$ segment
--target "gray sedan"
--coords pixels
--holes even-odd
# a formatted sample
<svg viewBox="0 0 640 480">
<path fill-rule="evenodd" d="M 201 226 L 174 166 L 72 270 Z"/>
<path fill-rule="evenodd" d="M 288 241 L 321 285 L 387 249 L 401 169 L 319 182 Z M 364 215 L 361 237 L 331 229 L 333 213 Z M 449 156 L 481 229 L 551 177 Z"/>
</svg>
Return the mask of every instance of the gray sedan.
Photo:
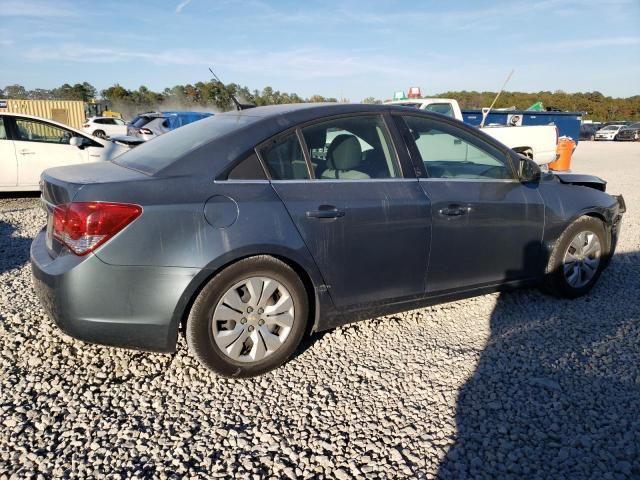
<svg viewBox="0 0 640 480">
<path fill-rule="evenodd" d="M 584 295 L 592 288 L 614 252 L 624 209 L 623 199 L 605 193 L 605 182 L 592 176 L 541 173 L 536 165 L 474 128 L 445 116 L 392 105 L 305 104 L 264 107 L 217 115 L 176 130 L 108 162 L 46 170 L 42 177 L 42 201 L 49 214 L 47 227 L 33 241 L 31 254 L 35 287 L 47 311 L 63 331 L 85 341 L 164 352 L 174 352 L 179 330 L 184 331 L 190 351 L 206 366 L 222 375 L 241 377 L 257 375 L 279 366 L 293 354 L 303 336 L 353 321 L 518 286 L 542 285 L 553 294 L 571 298 Z"/>
</svg>

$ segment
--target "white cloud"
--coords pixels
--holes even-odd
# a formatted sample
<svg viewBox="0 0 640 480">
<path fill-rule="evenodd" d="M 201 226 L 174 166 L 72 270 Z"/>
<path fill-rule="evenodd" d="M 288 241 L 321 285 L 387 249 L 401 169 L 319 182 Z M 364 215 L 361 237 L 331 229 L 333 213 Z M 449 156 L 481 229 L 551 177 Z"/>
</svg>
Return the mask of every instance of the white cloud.
<svg viewBox="0 0 640 480">
<path fill-rule="evenodd" d="M 183 0 L 176 6 L 175 13 L 181 13 L 184 8 L 192 1 L 190 0 Z"/>
</svg>

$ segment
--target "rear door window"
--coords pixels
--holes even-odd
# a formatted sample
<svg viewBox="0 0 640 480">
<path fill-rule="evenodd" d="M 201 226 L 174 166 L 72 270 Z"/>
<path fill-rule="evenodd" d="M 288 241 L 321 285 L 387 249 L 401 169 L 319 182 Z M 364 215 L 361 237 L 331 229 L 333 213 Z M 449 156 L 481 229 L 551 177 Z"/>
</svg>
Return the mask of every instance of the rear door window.
<svg viewBox="0 0 640 480">
<path fill-rule="evenodd" d="M 359 115 L 361 116 L 342 117 L 306 127 L 301 130 L 306 143 L 314 172 L 316 178 L 326 180 L 359 180 L 393 178 L 400 176 L 395 156 L 384 121 L 379 115 Z"/>
</svg>

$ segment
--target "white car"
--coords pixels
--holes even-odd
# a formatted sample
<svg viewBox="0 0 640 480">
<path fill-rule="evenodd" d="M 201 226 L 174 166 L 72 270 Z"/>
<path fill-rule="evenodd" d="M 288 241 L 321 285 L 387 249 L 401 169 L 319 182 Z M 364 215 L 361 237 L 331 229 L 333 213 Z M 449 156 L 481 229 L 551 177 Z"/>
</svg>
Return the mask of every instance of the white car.
<svg viewBox="0 0 640 480">
<path fill-rule="evenodd" d="M 128 148 L 103 139 L 92 137 L 61 123 L 33 116 L 11 113 L 0 113 L 0 191 L 38 191 L 41 173 L 48 168 L 96 161 L 109 160 L 128 150 Z"/>
<path fill-rule="evenodd" d="M 119 118 L 107 117 L 89 117 L 82 127 L 82 131 L 99 138 L 105 138 L 117 135 L 127 135 L 127 127 L 126 122 Z"/>
<path fill-rule="evenodd" d="M 594 140 L 598 141 L 599 140 L 614 140 L 619 131 L 625 126 L 623 125 L 608 125 L 599 130 L 595 132 Z"/>
</svg>

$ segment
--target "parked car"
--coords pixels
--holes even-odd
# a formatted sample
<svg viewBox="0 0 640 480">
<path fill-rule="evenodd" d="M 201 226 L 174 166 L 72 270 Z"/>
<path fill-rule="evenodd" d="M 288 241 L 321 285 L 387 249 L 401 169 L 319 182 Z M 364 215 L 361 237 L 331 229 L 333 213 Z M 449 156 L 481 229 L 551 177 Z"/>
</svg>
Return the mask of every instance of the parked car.
<svg viewBox="0 0 640 480">
<path fill-rule="evenodd" d="M 634 123 L 624 127 L 619 131 L 615 139 L 615 140 L 620 141 L 636 141 L 640 140 L 640 122 Z"/>
<path fill-rule="evenodd" d="M 353 321 L 518 286 L 544 284 L 553 294 L 572 298 L 586 294 L 593 287 L 615 249 L 624 208 L 624 199 L 605 193 L 605 182 L 589 175 L 542 173 L 537 164 L 473 127 L 443 115 L 390 105 L 300 104 L 261 107 L 216 115 L 145 143 L 110 162 L 46 170 L 43 175 L 43 202 L 48 212 L 47 228 L 32 241 L 31 258 L 35 287 L 44 307 L 62 330 L 85 341 L 165 352 L 175 351 L 178 331 L 183 327 L 190 351 L 207 367 L 225 376 L 246 377 L 263 373 L 282 364 L 294 352 L 303 336 Z"/>
<path fill-rule="evenodd" d="M 580 133 L 579 140 L 589 140 L 593 141 L 595 138 L 595 133 L 602 127 L 600 123 L 587 123 L 581 125 L 580 129 Z"/>
<path fill-rule="evenodd" d="M 33 116 L 13 113 L 0 113 L 0 191 L 38 191 L 41 174 L 46 168 L 112 159 L 128 149 L 102 139 L 96 138 L 57 122 Z"/>
<path fill-rule="evenodd" d="M 124 120 L 120 118 L 110 117 L 89 117 L 82 127 L 83 131 L 99 138 L 106 138 L 118 135 L 127 135 L 127 126 Z"/>
<path fill-rule="evenodd" d="M 193 112 L 170 111 L 166 112 L 149 112 L 136 116 L 128 126 L 126 135 L 139 137 L 145 141 L 191 123 L 213 115 L 213 113 L 203 112 Z"/>
<path fill-rule="evenodd" d="M 596 131 L 594 138 L 595 141 L 604 140 L 610 140 L 610 141 L 614 140 L 621 128 L 623 128 L 623 125 L 608 125 Z"/>
</svg>

